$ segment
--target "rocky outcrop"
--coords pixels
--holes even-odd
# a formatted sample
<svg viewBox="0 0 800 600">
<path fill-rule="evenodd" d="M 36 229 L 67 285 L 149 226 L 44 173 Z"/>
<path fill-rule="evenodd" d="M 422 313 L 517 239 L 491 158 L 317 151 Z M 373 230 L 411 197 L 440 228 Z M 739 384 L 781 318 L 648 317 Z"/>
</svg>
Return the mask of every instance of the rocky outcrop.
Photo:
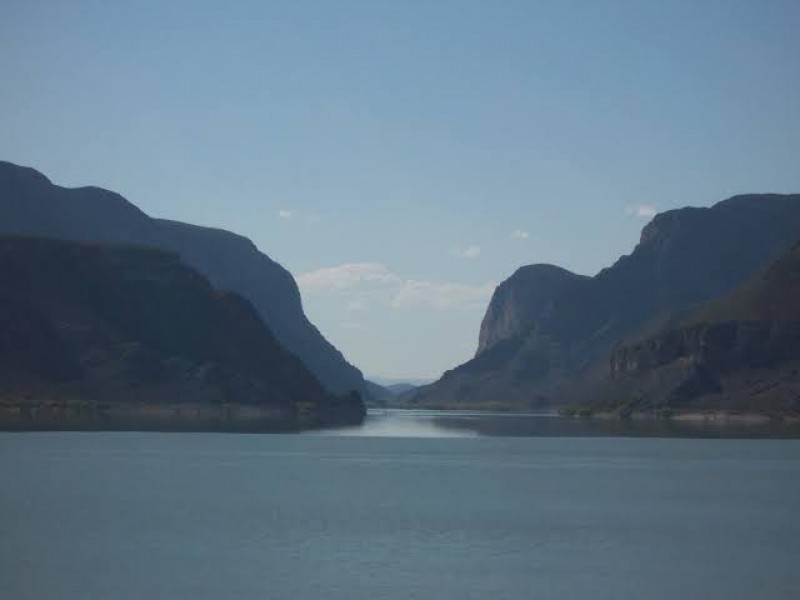
<svg viewBox="0 0 800 600">
<path fill-rule="evenodd" d="M 672 324 L 640 340 L 619 345 L 611 355 L 610 370 L 612 381 L 607 395 L 614 399 L 605 406 L 617 410 L 620 406 L 639 409 L 668 406 L 683 407 L 698 403 L 713 407 L 755 410 L 800 410 L 800 378 L 797 373 L 800 362 L 800 245 L 796 245 L 762 274 L 744 286 L 721 299 L 704 304 L 674 318 Z M 769 390 L 769 403 L 760 397 Z"/>
<path fill-rule="evenodd" d="M 554 308 L 555 301 L 577 283 L 588 278 L 571 272 L 556 266 L 545 264 L 523 266 L 496 288 L 481 324 L 478 348 L 475 356 L 484 352 L 502 340 L 509 339 L 522 334 L 537 323 L 547 319 Z"/>
<path fill-rule="evenodd" d="M 682 208 L 657 215 L 644 229 L 635 250 L 592 278 L 579 279 L 545 302 L 546 309 L 529 312 L 536 317 L 512 331 L 520 331 L 493 346 L 488 344 L 474 359 L 446 373 L 441 380 L 423 389 L 415 399 L 421 405 L 485 404 L 524 407 L 566 404 L 588 400 L 608 375 L 608 357 L 617 343 L 634 335 L 660 315 L 720 297 L 742 283 L 776 259 L 800 234 L 800 195 L 739 195 L 708 208 Z M 490 323 L 504 323 L 505 316 L 493 309 Z"/>
<path fill-rule="evenodd" d="M 655 369 L 679 359 L 708 367 L 718 371 L 725 371 L 748 367 L 769 366 L 781 361 L 800 357 L 800 314 L 797 322 L 783 323 L 768 321 L 729 321 L 718 323 L 702 323 L 679 329 L 666 331 L 646 340 L 618 348 L 612 353 L 610 369 L 612 378 L 617 379 Z"/>
<path fill-rule="evenodd" d="M 184 261 L 208 278 L 215 287 L 236 292 L 250 301 L 281 343 L 302 359 L 328 390 L 340 394 L 363 389 L 364 381 L 360 371 L 348 363 L 339 351 L 328 342 L 304 315 L 298 288 L 291 274 L 256 248 L 250 240 L 226 231 L 151 218 L 118 194 L 95 187 L 69 189 L 53 185 L 41 172 L 0 161 L 0 234 L 40 236 L 79 241 L 121 243 L 151 246 L 178 253 Z"/>
<path fill-rule="evenodd" d="M 303 363 L 276 340 L 251 304 L 236 293 L 216 291 L 207 279 L 183 263 L 178 255 L 149 248 L 79 243 L 37 238 L 1 237 L 0 248 L 0 395 L 5 401 L 26 404 L 93 402 L 113 406 L 186 405 L 213 407 L 246 406 L 268 409 L 273 427 L 319 426 L 341 420 L 357 422 L 364 408 L 357 396 L 338 398 L 327 392 Z"/>
</svg>

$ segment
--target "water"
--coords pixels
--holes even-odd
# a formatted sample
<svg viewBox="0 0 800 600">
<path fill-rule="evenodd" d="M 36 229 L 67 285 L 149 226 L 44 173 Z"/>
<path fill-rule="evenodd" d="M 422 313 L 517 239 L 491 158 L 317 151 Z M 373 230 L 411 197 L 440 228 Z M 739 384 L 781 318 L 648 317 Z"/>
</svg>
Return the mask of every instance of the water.
<svg viewBox="0 0 800 600">
<path fill-rule="evenodd" d="M 150 433 L 0 433 L 0 597 L 7 599 L 317 599 L 372 599 L 669 598 L 736 599 L 800 597 L 800 515 L 800 441 L 625 437 L 485 436 L 482 431 L 498 429 L 495 417 L 392 414 L 374 415 L 363 430 L 299 435 L 164 434 Z"/>
<path fill-rule="evenodd" d="M 364 426 L 334 430 L 326 434 L 333 435 L 392 437 L 437 437 L 506 436 L 526 437 L 535 436 L 583 437 L 590 436 L 727 438 L 732 439 L 800 439 L 800 423 L 775 421 L 753 422 L 719 419 L 692 420 L 670 419 L 632 420 L 564 418 L 552 412 L 517 414 L 460 411 L 406 410 L 391 409 L 387 410 L 371 410 Z"/>
</svg>

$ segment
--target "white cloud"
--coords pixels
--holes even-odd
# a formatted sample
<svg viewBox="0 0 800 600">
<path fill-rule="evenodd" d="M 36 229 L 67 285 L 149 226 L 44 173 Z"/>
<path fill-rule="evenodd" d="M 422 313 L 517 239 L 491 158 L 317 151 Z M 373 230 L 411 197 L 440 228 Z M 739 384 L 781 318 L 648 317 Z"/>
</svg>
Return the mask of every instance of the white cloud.
<svg viewBox="0 0 800 600">
<path fill-rule="evenodd" d="M 392 308 L 399 309 L 406 309 L 424 307 L 440 310 L 456 308 L 482 308 L 486 306 L 494 290 L 494 284 L 476 285 L 453 283 L 441 283 L 412 280 L 406 280 L 398 289 L 391 301 Z"/>
<path fill-rule="evenodd" d="M 517 239 L 522 240 L 529 239 L 530 235 L 529 232 L 523 230 L 517 229 L 510 234 L 511 239 Z"/>
<path fill-rule="evenodd" d="M 284 209 L 280 209 L 278 212 L 278 216 L 282 219 L 292 219 L 293 215 L 293 213 L 289 210 Z"/>
<path fill-rule="evenodd" d="M 362 262 L 364 263 L 347 263 L 333 267 L 324 268 L 300 275 L 297 279 L 299 287 L 305 291 L 334 290 L 342 290 L 355 288 L 365 283 L 378 284 L 386 284 L 399 283 L 400 279 L 380 263 Z"/>
<path fill-rule="evenodd" d="M 636 204 L 626 206 L 625 213 L 630 216 L 635 216 L 639 218 L 651 218 L 657 214 L 657 209 L 653 206 L 642 204 Z"/>
<path fill-rule="evenodd" d="M 300 275 L 297 279 L 299 286 L 304 293 L 340 293 L 344 291 L 358 289 L 361 296 L 369 295 L 369 299 L 398 310 L 425 308 L 438 310 L 455 309 L 485 308 L 495 288 L 495 283 L 479 285 L 445 282 L 434 282 L 400 278 L 381 263 L 365 262 L 361 263 L 348 263 L 337 266 L 320 269 Z M 360 312 L 368 309 L 368 301 L 363 298 L 350 298 L 345 306 L 348 312 Z M 352 328 L 353 321 L 345 321 L 341 326 Z"/>
<path fill-rule="evenodd" d="M 458 248 L 453 250 L 454 255 L 466 259 L 473 259 L 479 257 L 481 253 L 481 247 L 472 245 L 464 248 Z"/>
</svg>

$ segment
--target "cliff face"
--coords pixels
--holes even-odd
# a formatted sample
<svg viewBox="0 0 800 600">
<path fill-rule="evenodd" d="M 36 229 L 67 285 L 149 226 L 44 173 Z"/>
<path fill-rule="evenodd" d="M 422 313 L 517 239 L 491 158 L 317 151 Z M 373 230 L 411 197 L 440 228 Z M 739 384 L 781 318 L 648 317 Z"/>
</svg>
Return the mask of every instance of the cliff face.
<svg viewBox="0 0 800 600">
<path fill-rule="evenodd" d="M 273 336 L 250 303 L 234 293 L 216 291 L 207 279 L 181 262 L 177 255 L 148 248 L 85 244 L 47 239 L 4 237 L 0 239 L 0 375 L 0 393 L 11 401 L 26 398 L 36 401 L 92 401 L 121 404 L 185 403 L 215 405 L 230 403 L 273 408 L 287 421 L 295 418 L 301 405 L 309 406 L 320 425 L 333 417 L 331 410 L 341 402 L 328 393 L 297 357 L 285 350 Z"/>
<path fill-rule="evenodd" d="M 800 359 L 800 314 L 795 322 L 756 321 L 731 321 L 711 323 L 706 322 L 678 329 L 667 330 L 640 342 L 621 346 L 613 351 L 610 362 L 610 372 L 612 379 L 619 380 L 649 372 L 678 361 L 718 373 L 761 367 L 771 367 L 783 361 Z"/>
<path fill-rule="evenodd" d="M 476 357 L 502 340 L 512 338 L 523 333 L 531 327 L 549 317 L 556 300 L 578 282 L 587 278 L 553 265 L 539 264 L 522 267 L 496 288 L 481 324 L 479 341 Z"/>
<path fill-rule="evenodd" d="M 719 300 L 706 303 L 674 319 L 672 324 L 657 332 L 637 341 L 620 345 L 611 355 L 610 369 L 613 382 L 608 395 L 613 397 L 611 408 L 645 409 L 669 406 L 712 405 L 716 407 L 755 410 L 800 410 L 800 269 L 800 245 L 796 245 L 762 274 L 741 288 Z"/>
<path fill-rule="evenodd" d="M 326 388 L 337 394 L 363 389 L 364 382 L 360 371 L 348 363 L 339 351 L 328 342 L 304 315 L 297 285 L 289 272 L 258 250 L 248 239 L 225 231 L 151 218 L 119 195 L 109 191 L 92 187 L 68 189 L 54 185 L 40 172 L 0 161 L 0 234 L 39 236 L 79 241 L 120 243 L 152 246 L 178 253 L 185 262 L 207 277 L 215 287 L 236 292 L 249 300 L 281 343 L 303 360 Z"/>
<path fill-rule="evenodd" d="M 484 346 L 474 359 L 446 373 L 441 380 L 419 392 L 417 402 L 423 405 L 470 403 L 527 406 L 557 405 L 587 400 L 608 373 L 608 357 L 615 344 L 633 334 L 658 315 L 722 296 L 777 258 L 800 234 L 800 195 L 737 195 L 710 208 L 686 208 L 659 214 L 644 228 L 639 243 L 632 253 L 591 278 L 578 279 L 547 300 L 544 310 L 530 310 L 533 320 L 500 343 Z M 494 309 L 489 322 L 515 321 Z"/>
</svg>

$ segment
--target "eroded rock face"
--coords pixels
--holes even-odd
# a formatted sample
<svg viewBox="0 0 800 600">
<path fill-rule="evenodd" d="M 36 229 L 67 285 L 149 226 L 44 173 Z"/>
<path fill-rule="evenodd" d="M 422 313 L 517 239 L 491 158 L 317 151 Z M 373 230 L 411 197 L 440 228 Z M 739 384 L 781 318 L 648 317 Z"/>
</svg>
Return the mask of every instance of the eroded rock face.
<svg viewBox="0 0 800 600">
<path fill-rule="evenodd" d="M 751 410 L 766 408 L 790 409 L 800 402 L 800 383 L 797 376 L 800 363 L 800 245 L 796 245 L 761 274 L 725 297 L 697 307 L 675 320 L 674 324 L 640 340 L 618 346 L 611 355 L 610 371 L 616 395 L 635 405 L 650 407 L 664 404 L 681 405 L 708 398 L 714 408 L 736 407 Z M 759 398 L 768 390 L 769 404 Z"/>
<path fill-rule="evenodd" d="M 496 288 L 481 324 L 479 341 L 476 357 L 502 340 L 512 338 L 523 333 L 538 322 L 548 318 L 554 307 L 555 301 L 575 284 L 588 278 L 571 272 L 556 266 L 545 264 L 523 266 Z"/>
<path fill-rule="evenodd" d="M 773 365 L 780 361 L 800 358 L 800 321 L 785 323 L 765 321 L 729 321 L 720 323 L 702 323 L 690 327 L 667 331 L 646 340 L 617 348 L 612 355 L 610 368 L 612 377 L 617 379 L 660 367 L 674 361 L 683 360 L 720 372 Z"/>
</svg>

